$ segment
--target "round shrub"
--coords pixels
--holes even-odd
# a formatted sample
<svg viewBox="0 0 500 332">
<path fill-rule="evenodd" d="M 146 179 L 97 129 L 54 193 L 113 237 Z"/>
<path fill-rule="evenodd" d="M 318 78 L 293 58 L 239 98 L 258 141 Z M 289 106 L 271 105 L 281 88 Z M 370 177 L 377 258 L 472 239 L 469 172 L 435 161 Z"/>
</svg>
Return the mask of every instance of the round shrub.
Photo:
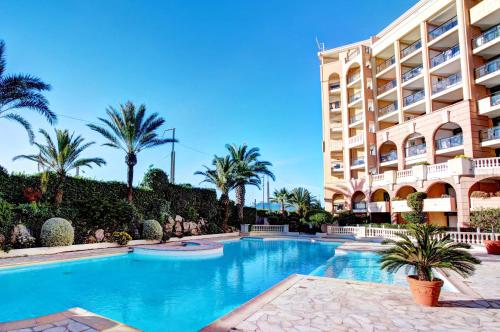
<svg viewBox="0 0 500 332">
<path fill-rule="evenodd" d="M 47 247 L 62 246 L 68 246 L 73 244 L 74 238 L 74 230 L 70 222 L 62 218 L 51 218 L 44 223 L 41 230 L 41 239 L 42 245 Z"/>
<path fill-rule="evenodd" d="M 123 231 L 121 232 L 113 232 L 112 236 L 112 240 L 120 245 L 127 245 L 130 240 L 131 242 L 132 238 L 127 232 L 123 232 Z"/>
<path fill-rule="evenodd" d="M 154 220 L 145 220 L 143 223 L 142 231 L 142 235 L 143 239 L 152 240 L 162 240 L 163 235 L 163 231 L 162 227 L 158 221 Z"/>
</svg>

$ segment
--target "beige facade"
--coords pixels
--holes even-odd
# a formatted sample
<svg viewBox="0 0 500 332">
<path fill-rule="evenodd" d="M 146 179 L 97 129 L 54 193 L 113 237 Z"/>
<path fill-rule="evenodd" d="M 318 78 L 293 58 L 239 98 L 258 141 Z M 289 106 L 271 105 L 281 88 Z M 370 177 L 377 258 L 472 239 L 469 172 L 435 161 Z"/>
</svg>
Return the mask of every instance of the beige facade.
<svg viewBox="0 0 500 332">
<path fill-rule="evenodd" d="M 427 191 L 428 198 L 423 204 L 431 223 L 450 227 L 467 227 L 471 206 L 471 193 L 478 190 L 495 193 L 500 191 L 500 0 L 422 0 L 378 34 L 363 41 L 320 52 L 323 126 L 324 186 L 326 208 L 333 211 L 348 209 L 358 213 L 368 213 L 373 221 L 401 221 L 400 213 L 408 209 L 405 199 L 408 194 L 417 191 Z M 473 204 L 491 206 L 493 201 L 480 202 L 476 198 Z M 461 154 L 468 158 L 454 158 Z"/>
</svg>

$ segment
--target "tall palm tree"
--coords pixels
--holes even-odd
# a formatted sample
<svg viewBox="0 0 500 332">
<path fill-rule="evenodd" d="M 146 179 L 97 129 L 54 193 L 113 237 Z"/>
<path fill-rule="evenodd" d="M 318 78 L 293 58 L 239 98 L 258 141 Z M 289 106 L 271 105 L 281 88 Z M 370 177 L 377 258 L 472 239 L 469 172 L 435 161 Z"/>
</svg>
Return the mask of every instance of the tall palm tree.
<svg viewBox="0 0 500 332">
<path fill-rule="evenodd" d="M 280 204 L 280 209 L 282 214 L 284 214 L 290 198 L 290 194 L 286 188 L 282 188 L 280 189 L 275 189 L 273 193 L 273 197 L 271 197 L 271 202 Z"/>
<path fill-rule="evenodd" d="M 298 215 L 302 217 L 313 207 L 318 207 L 319 203 L 315 197 L 306 189 L 302 187 L 298 187 L 293 189 L 290 194 L 289 203 L 293 205 Z"/>
<path fill-rule="evenodd" d="M 58 178 L 55 193 L 55 204 L 58 208 L 62 202 L 63 194 L 63 188 L 66 177 L 69 171 L 81 167 L 87 167 L 92 168 L 92 164 L 100 166 L 107 163 L 101 158 L 80 158 L 81 153 L 96 142 L 83 143 L 84 139 L 80 136 L 74 136 L 74 133 L 71 134 L 66 130 L 55 129 L 56 138 L 55 145 L 53 140 L 45 130 L 41 129 L 39 132 L 45 137 L 45 144 L 35 143 L 39 150 L 39 154 L 29 155 L 17 155 L 13 160 L 22 159 L 27 159 L 33 161 L 42 165 L 46 171 L 54 172 Z"/>
<path fill-rule="evenodd" d="M 17 122 L 25 128 L 29 137 L 30 143 L 34 142 L 34 134 L 30 124 L 27 120 L 15 112 L 24 109 L 30 109 L 39 113 L 47 119 L 50 124 L 56 123 L 58 117 L 49 108 L 49 103 L 45 96 L 41 92 L 50 90 L 50 86 L 42 81 L 38 78 L 27 74 L 15 74 L 5 75 L 6 66 L 5 51 L 5 45 L 4 41 L 0 40 L 0 117 Z"/>
<path fill-rule="evenodd" d="M 125 105 L 120 105 L 118 110 L 110 106 L 106 111 L 109 119 L 98 118 L 105 126 L 101 126 L 93 124 L 88 125 L 91 129 L 101 134 L 108 142 L 102 145 L 122 150 L 126 153 L 125 160 L 127 167 L 127 198 L 130 204 L 133 200 L 133 185 L 134 167 L 137 163 L 137 154 L 142 150 L 177 141 L 169 138 L 160 138 L 157 131 L 166 121 L 157 114 L 159 113 L 154 113 L 146 117 L 146 108 L 143 103 L 137 108 L 132 102 L 128 101 Z"/>
<path fill-rule="evenodd" d="M 206 166 L 204 171 L 198 171 L 193 174 L 204 176 L 204 180 L 202 182 L 213 184 L 221 193 L 220 200 L 220 205 L 222 213 L 222 227 L 226 232 L 228 228 L 229 208 L 229 192 L 236 187 L 236 175 L 235 170 L 236 164 L 231 160 L 229 156 L 222 157 L 214 156 L 213 164 L 214 168 L 210 168 Z"/>
<path fill-rule="evenodd" d="M 238 221 L 243 224 L 246 189 L 246 185 L 253 185 L 260 189 L 261 182 L 260 175 L 266 175 L 270 177 L 274 180 L 275 178 L 274 173 L 268 169 L 273 165 L 267 161 L 260 161 L 259 159 L 260 155 L 259 148 L 250 148 L 245 144 L 238 146 L 234 144 L 231 145 L 227 144 L 225 148 L 229 151 L 229 155 L 232 161 L 236 164 L 235 171 L 237 173 L 236 180 L 236 202 L 238 209 Z"/>
</svg>

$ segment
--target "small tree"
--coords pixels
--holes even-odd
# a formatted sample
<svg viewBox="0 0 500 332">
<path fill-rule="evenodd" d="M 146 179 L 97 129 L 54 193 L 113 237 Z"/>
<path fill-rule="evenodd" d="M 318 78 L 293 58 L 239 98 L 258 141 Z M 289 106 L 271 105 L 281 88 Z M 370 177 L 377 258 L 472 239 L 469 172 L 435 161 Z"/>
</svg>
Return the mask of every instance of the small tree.
<svg viewBox="0 0 500 332">
<path fill-rule="evenodd" d="M 425 223 L 425 215 L 423 211 L 423 201 L 427 198 L 427 194 L 424 192 L 414 192 L 416 193 L 409 194 L 407 198 L 407 203 L 409 207 L 412 211 L 408 212 L 402 213 L 402 216 L 404 220 L 410 223 L 416 224 L 420 224 Z"/>
<path fill-rule="evenodd" d="M 150 166 L 146 172 L 144 176 L 143 180 L 140 187 L 152 190 L 156 192 L 163 193 L 168 189 L 169 182 L 168 175 L 161 169 Z"/>
<path fill-rule="evenodd" d="M 470 222 L 471 226 L 475 227 L 479 227 L 481 230 L 490 231 L 493 233 L 500 232 L 500 208 L 492 208 L 488 209 L 481 209 L 477 211 L 472 211 L 470 218 Z"/>
</svg>

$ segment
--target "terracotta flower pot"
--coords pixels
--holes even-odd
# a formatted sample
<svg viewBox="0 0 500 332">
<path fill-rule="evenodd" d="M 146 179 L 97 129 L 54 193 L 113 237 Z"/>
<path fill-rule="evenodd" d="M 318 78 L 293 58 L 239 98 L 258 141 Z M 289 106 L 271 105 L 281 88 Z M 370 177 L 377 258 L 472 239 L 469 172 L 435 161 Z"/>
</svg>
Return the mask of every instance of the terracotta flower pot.
<svg viewBox="0 0 500 332">
<path fill-rule="evenodd" d="M 488 254 L 499 255 L 500 255 L 500 240 L 484 240 L 483 243 L 485 247 Z"/>
<path fill-rule="evenodd" d="M 410 286 L 414 302 L 421 305 L 428 306 L 437 306 L 440 293 L 441 289 L 443 285 L 443 281 L 436 278 L 432 281 L 424 281 L 418 280 L 417 276 L 407 276 L 407 280 Z"/>
</svg>

